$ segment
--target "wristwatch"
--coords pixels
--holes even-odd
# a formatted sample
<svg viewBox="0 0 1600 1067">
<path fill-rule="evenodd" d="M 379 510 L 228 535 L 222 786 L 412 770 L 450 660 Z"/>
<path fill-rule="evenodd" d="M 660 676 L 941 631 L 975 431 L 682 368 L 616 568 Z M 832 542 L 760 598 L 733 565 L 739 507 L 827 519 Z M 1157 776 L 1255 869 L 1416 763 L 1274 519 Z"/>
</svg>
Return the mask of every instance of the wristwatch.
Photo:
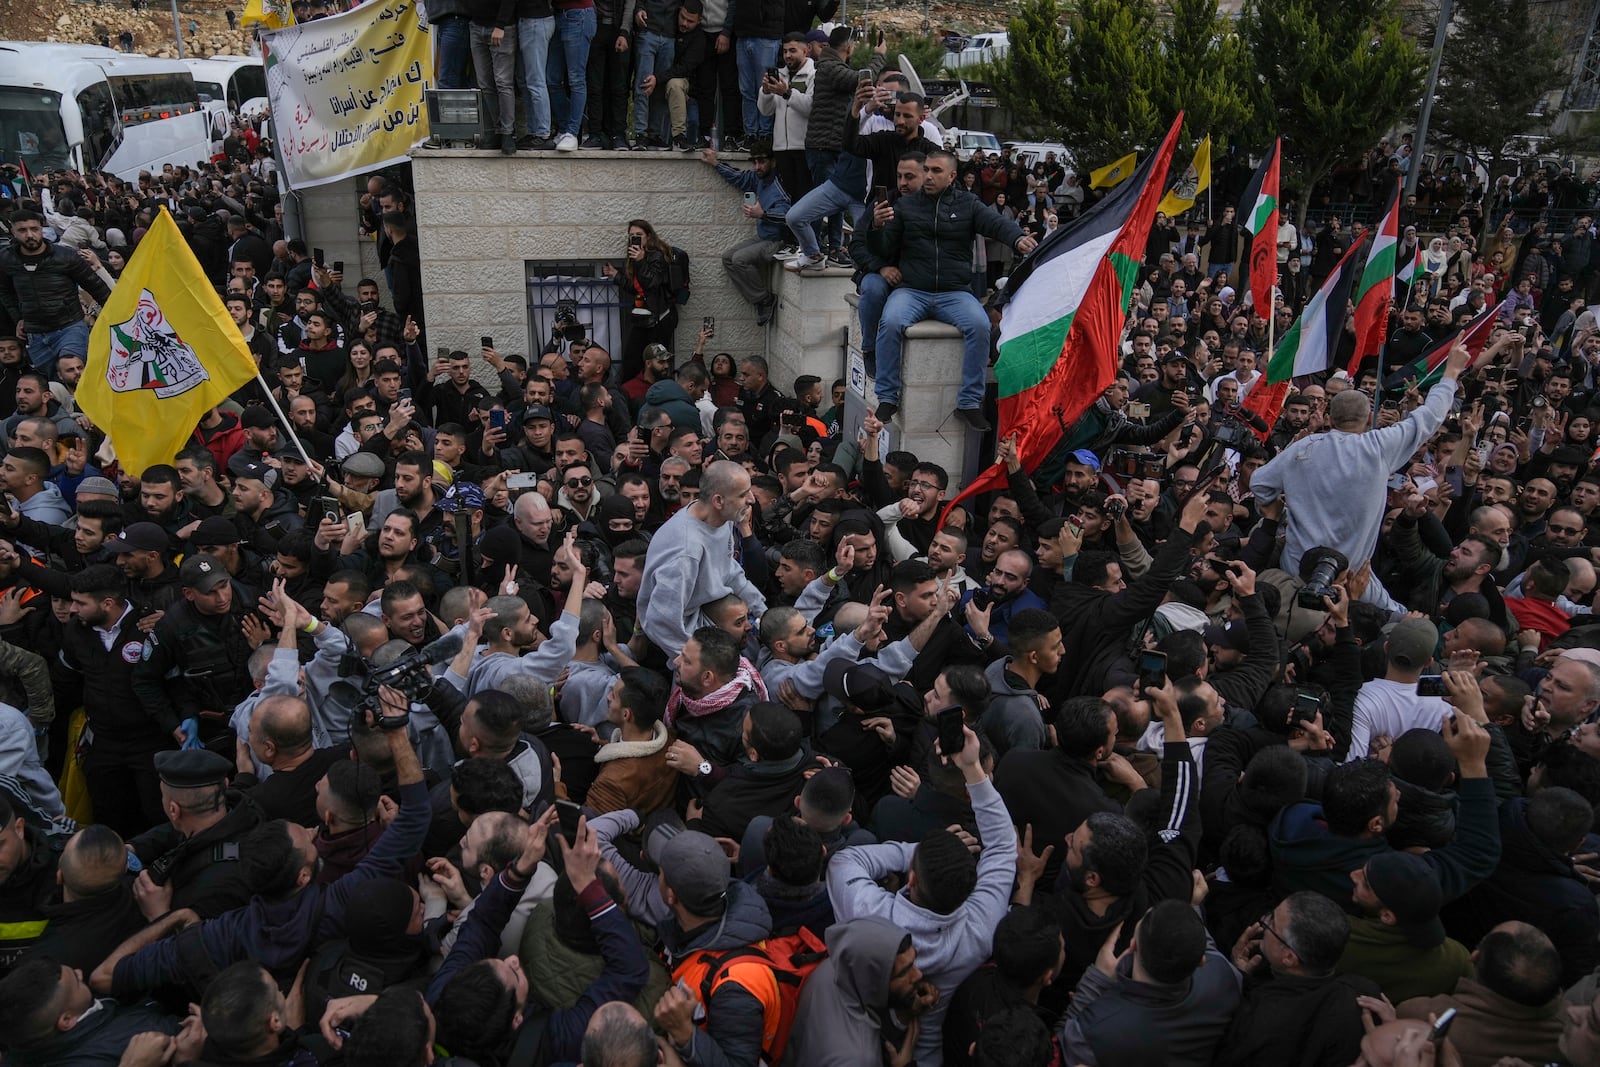
<svg viewBox="0 0 1600 1067">
<path fill-rule="evenodd" d="M 697 770 L 699 776 L 706 777 L 712 773 L 712 766 L 710 762 L 706 760 L 702 760 L 699 764 Z"/>
</svg>

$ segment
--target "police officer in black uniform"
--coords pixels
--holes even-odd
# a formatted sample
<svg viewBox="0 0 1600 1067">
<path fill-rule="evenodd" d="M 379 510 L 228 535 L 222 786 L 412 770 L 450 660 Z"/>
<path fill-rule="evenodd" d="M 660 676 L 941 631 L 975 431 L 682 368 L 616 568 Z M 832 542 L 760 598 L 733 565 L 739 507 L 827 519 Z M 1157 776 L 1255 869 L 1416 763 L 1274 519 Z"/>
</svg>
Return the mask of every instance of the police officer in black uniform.
<svg viewBox="0 0 1600 1067">
<path fill-rule="evenodd" d="M 179 908 L 191 908 L 205 920 L 245 904 L 253 890 L 242 870 L 239 842 L 264 821 L 259 808 L 246 796 L 226 784 L 235 764 L 218 754 L 203 748 L 158 753 L 154 760 L 168 823 L 132 839 L 129 846 L 144 868 L 134 884 L 134 894 L 145 917 L 151 921 Z"/>
<path fill-rule="evenodd" d="M 141 706 L 166 730 L 191 741 L 193 732 L 182 728 L 186 720 L 196 719 L 202 739 L 231 737 L 227 722 L 237 704 L 254 688 L 247 668 L 251 650 L 240 627 L 251 606 L 237 602 L 227 568 L 215 557 L 201 553 L 185 560 L 179 570 L 184 599 L 173 604 L 146 639 L 140 664 L 133 671 L 133 690 Z"/>
</svg>

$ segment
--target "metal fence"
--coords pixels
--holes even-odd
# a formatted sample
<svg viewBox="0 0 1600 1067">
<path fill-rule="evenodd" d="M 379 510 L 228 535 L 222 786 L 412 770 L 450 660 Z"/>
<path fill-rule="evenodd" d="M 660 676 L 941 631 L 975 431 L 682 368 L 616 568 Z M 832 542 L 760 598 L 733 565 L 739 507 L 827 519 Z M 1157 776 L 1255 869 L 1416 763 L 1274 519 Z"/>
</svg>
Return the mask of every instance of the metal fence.
<svg viewBox="0 0 1600 1067">
<path fill-rule="evenodd" d="M 526 277 L 530 363 L 554 335 L 559 312 L 564 319 L 569 314 L 583 330 L 583 335 L 615 355 L 621 343 L 620 306 L 617 285 L 601 273 L 602 259 L 590 260 L 526 261 Z M 566 340 L 574 339 L 569 329 Z"/>
</svg>

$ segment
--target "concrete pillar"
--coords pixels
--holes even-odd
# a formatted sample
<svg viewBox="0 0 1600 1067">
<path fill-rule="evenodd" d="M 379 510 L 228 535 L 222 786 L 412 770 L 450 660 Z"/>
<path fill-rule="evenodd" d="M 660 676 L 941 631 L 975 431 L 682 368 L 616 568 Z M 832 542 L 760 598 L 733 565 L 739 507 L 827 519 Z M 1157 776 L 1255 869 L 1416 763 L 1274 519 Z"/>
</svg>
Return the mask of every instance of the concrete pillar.
<svg viewBox="0 0 1600 1067">
<path fill-rule="evenodd" d="M 948 472 L 955 487 L 973 479 L 993 458 L 982 453 L 982 437 L 954 415 L 961 378 L 963 339 L 959 329 L 930 319 L 908 327 L 902 348 L 902 393 L 900 410 L 889 425 L 889 440 L 881 448 L 883 455 L 892 450 L 908 450 L 922 460 L 940 465 Z M 847 382 L 846 420 L 841 432 L 853 438 L 867 405 L 877 403 L 860 354 L 860 333 L 856 294 L 851 293 L 846 301 L 851 310 L 850 323 L 851 346 Z"/>
<path fill-rule="evenodd" d="M 300 195 L 308 247 L 322 247 L 329 268 L 337 261 L 344 261 L 345 290 L 354 298 L 355 283 L 364 277 L 377 279 L 384 294 L 384 306 L 392 308 L 392 300 L 379 265 L 375 240 L 360 236 L 361 215 L 359 197 L 365 187 L 366 175 L 303 190 Z"/>
<path fill-rule="evenodd" d="M 804 275 L 775 265 L 774 287 L 780 299 L 777 313 L 769 328 L 768 357 L 772 381 L 787 394 L 795 378 L 809 373 L 822 379 L 825 393 L 832 381 L 845 375 L 846 332 L 858 319 L 847 298 L 854 299 L 853 271 L 831 267 L 819 275 Z"/>
</svg>

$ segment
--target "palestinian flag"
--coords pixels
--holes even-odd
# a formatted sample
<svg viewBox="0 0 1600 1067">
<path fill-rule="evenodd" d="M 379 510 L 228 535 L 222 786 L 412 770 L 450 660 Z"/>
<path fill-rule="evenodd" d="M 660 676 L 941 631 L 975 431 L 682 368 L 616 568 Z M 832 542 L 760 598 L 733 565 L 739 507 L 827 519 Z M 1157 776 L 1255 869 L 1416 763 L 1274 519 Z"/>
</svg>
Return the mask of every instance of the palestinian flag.
<svg viewBox="0 0 1600 1067">
<path fill-rule="evenodd" d="M 1502 305 L 1487 307 L 1459 331 L 1440 342 L 1410 365 L 1395 372 L 1383 383 L 1383 389 L 1391 391 L 1403 391 L 1414 378 L 1417 390 L 1426 390 L 1442 377 L 1443 366 L 1457 343 L 1465 346 L 1475 361 L 1486 345 Z"/>
<path fill-rule="evenodd" d="M 999 438 L 1016 436 L 1023 469 L 1033 471 L 1112 381 L 1119 364 L 1121 332 L 1132 300 L 1149 231 L 1166 185 L 1167 174 L 1183 117 L 1180 113 L 1156 151 L 1132 175 L 1078 219 L 1049 233 L 1035 251 L 1012 272 L 1001 306 L 999 358 L 995 368 L 999 393 Z M 996 463 L 978 475 L 946 508 L 940 522 L 960 500 L 1005 485 L 1005 467 Z"/>
<path fill-rule="evenodd" d="M 1273 292 L 1278 282 L 1276 247 L 1279 222 L 1278 206 L 1280 141 L 1276 140 L 1256 172 L 1241 201 L 1239 214 L 1244 229 L 1251 234 L 1252 240 L 1241 262 L 1241 277 L 1235 287 L 1240 299 L 1251 298 L 1256 314 L 1271 319 L 1273 304 Z"/>
<path fill-rule="evenodd" d="M 1347 370 L 1351 377 L 1355 378 L 1360 363 L 1379 354 L 1388 332 L 1388 321 L 1394 290 L 1392 279 L 1396 272 L 1395 258 L 1399 233 L 1398 217 L 1400 204 L 1401 182 L 1397 177 L 1391 189 L 1387 207 L 1376 229 L 1372 232 L 1373 238 L 1356 291 L 1355 329 L 1356 347 Z"/>
<path fill-rule="evenodd" d="M 1422 246 L 1419 241 L 1413 256 L 1407 258 L 1405 262 L 1398 264 L 1394 282 L 1399 292 L 1404 295 L 1405 303 L 1404 307 L 1409 307 L 1413 302 L 1413 286 L 1421 269 L 1423 254 Z"/>
<path fill-rule="evenodd" d="M 1367 238 L 1363 237 L 1345 253 L 1307 305 L 1302 314 L 1279 341 L 1267 367 L 1267 383 L 1287 382 L 1292 378 L 1326 371 L 1331 364 L 1342 335 L 1356 272 L 1352 266 L 1357 252 L 1363 248 Z"/>
</svg>

